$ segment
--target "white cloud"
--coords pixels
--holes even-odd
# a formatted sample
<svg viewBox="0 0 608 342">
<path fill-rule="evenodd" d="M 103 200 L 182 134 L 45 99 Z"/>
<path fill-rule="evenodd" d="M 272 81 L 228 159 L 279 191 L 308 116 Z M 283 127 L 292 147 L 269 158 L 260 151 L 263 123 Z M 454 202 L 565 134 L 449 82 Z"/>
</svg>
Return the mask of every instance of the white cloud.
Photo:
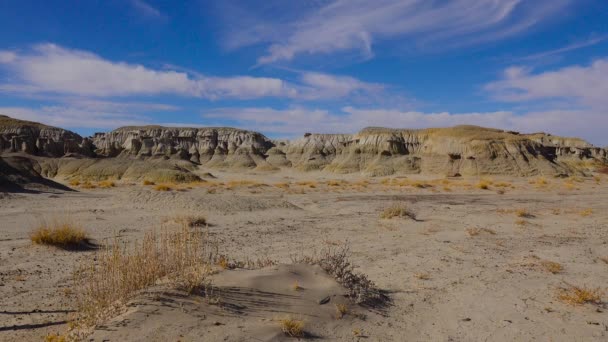
<svg viewBox="0 0 608 342">
<path fill-rule="evenodd" d="M 559 135 L 580 137 L 588 139 L 593 143 L 604 145 L 608 144 L 608 138 L 605 133 L 605 128 L 608 123 L 608 117 L 601 112 L 577 110 L 569 111 L 546 111 L 517 113 L 506 111 L 470 113 L 451 113 L 447 112 L 431 113 L 382 109 L 367 109 L 344 107 L 341 111 L 333 112 L 322 109 L 311 109 L 299 107 L 280 110 L 269 108 L 222 108 L 206 112 L 201 115 L 208 122 L 213 123 L 217 121 L 230 120 L 237 123 L 239 127 L 276 135 L 294 137 L 306 132 L 325 133 L 354 133 L 365 127 L 374 126 L 397 128 L 414 128 L 444 127 L 465 124 L 519 131 L 524 133 L 545 132 Z"/>
<path fill-rule="evenodd" d="M 225 15 L 228 29 L 225 45 L 231 48 L 266 42 L 271 42 L 266 54 L 257 60 L 261 64 L 292 59 L 300 54 L 325 54 L 358 50 L 368 57 L 372 55 L 372 45 L 378 41 L 401 39 L 408 39 L 414 44 L 423 44 L 442 47 L 474 44 L 501 39 L 520 33 L 562 11 L 572 0 L 535 1 L 517 0 L 454 0 L 448 1 L 426 0 L 335 0 L 318 2 L 316 8 L 287 5 L 283 2 L 270 1 L 266 6 L 250 6 L 246 3 L 231 7 L 232 12 L 247 13 L 244 17 L 248 27 L 254 27 L 254 35 L 239 23 L 244 16 Z"/>
<path fill-rule="evenodd" d="M 0 55 L 10 74 L 21 82 L 0 85 L 0 91 L 11 92 L 69 94 L 96 97 L 170 94 L 211 99 L 223 99 L 227 98 L 246 99 L 269 97 L 278 97 L 294 99 L 320 99 L 342 97 L 363 92 L 380 90 L 381 86 L 363 82 L 351 77 L 314 73 L 302 73 L 298 82 L 290 82 L 277 78 L 244 76 L 224 77 L 207 77 L 199 74 L 193 75 L 184 71 L 166 70 L 155 70 L 141 65 L 109 61 L 89 52 L 64 48 L 53 44 L 36 45 L 30 53 Z"/>
<path fill-rule="evenodd" d="M 608 62 L 608 58 L 596 60 L 587 66 L 569 66 L 556 70 L 533 74 L 529 69 L 521 67 L 511 67 L 505 70 L 503 79 L 486 85 L 485 89 L 493 94 L 495 98 L 505 101 L 528 101 L 554 99 L 565 99 L 587 107 L 606 110 L 608 106 Z"/>
<path fill-rule="evenodd" d="M 16 58 L 17 56 L 15 52 L 11 51 L 6 51 L 0 50 L 0 63 L 9 63 L 13 62 Z"/>
<path fill-rule="evenodd" d="M 160 12 L 160 11 L 149 4 L 146 1 L 142 0 L 131 0 L 131 2 L 132 6 L 145 16 L 152 17 L 161 18 L 165 16 Z"/>
</svg>

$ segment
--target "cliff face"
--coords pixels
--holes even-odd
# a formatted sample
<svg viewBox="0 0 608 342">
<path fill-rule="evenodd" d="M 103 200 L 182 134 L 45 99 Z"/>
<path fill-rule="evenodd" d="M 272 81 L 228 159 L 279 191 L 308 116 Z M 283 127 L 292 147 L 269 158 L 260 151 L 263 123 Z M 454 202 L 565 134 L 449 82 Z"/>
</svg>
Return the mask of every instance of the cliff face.
<svg viewBox="0 0 608 342">
<path fill-rule="evenodd" d="M 0 152 L 22 152 L 28 154 L 52 157 L 61 157 L 67 154 L 73 153 L 88 156 L 93 156 L 93 147 L 90 139 L 84 139 L 77 134 L 70 131 L 33 122 L 15 119 L 0 114 Z"/>
<path fill-rule="evenodd" d="M 181 170 L 184 166 L 176 166 L 176 162 L 230 169 L 255 168 L 259 170 L 274 170 L 278 168 L 293 167 L 303 171 L 318 170 L 340 173 L 360 172 L 372 176 L 419 173 L 451 175 L 469 175 L 500 174 L 522 176 L 541 174 L 548 175 L 569 174 L 581 171 L 590 165 L 608 165 L 608 150 L 595 147 L 581 139 L 560 137 L 544 133 L 524 134 L 474 126 L 462 126 L 413 130 L 403 129 L 367 128 L 355 134 L 307 134 L 302 138 L 291 141 L 271 141 L 260 133 L 232 128 L 174 128 L 157 126 L 123 127 L 107 133 L 98 133 L 92 138 L 83 138 L 72 132 L 31 122 L 0 116 L 0 152 L 23 152 L 28 154 L 51 157 L 78 154 L 105 160 L 101 163 L 91 161 L 91 174 L 102 173 L 120 164 L 125 175 L 128 167 L 134 168 L 129 161 L 145 162 L 137 164 L 138 174 L 145 175 L 140 169 L 153 164 L 152 160 L 165 160 L 173 162 L 163 166 L 167 169 L 174 168 Z"/>
<path fill-rule="evenodd" d="M 92 138 L 98 154 L 109 157 L 134 156 L 142 158 L 151 157 L 158 157 L 186 159 L 198 164 L 222 167 L 254 167 L 265 163 L 265 154 L 273 146 L 272 142 L 260 133 L 230 128 L 172 128 L 156 126 L 145 126 L 141 127 L 125 127 L 106 133 L 98 133 Z"/>
<path fill-rule="evenodd" d="M 594 147 L 581 139 L 558 137 L 540 133 L 527 135 L 473 126 L 457 126 L 450 128 L 439 128 L 415 130 L 400 130 L 381 128 L 367 128 L 354 135 L 310 135 L 290 143 L 283 148 L 287 158 L 294 166 L 304 170 L 311 169 L 320 169 L 341 173 L 361 172 L 371 175 L 388 175 L 398 173 L 422 173 L 456 175 L 503 174 L 523 176 L 538 174 L 550 174 L 571 173 L 578 163 L 584 160 L 590 160 L 600 163 L 607 163 L 607 150 Z"/>
</svg>

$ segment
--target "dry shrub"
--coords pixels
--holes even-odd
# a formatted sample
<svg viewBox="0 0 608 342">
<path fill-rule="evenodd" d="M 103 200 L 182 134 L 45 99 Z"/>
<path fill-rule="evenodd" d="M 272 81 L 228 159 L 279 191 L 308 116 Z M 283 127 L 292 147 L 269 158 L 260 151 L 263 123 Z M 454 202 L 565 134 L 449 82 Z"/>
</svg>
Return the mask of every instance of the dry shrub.
<svg viewBox="0 0 608 342">
<path fill-rule="evenodd" d="M 288 336 L 293 337 L 304 337 L 304 322 L 301 320 L 294 319 L 290 317 L 286 317 L 285 319 L 280 319 L 280 323 L 282 331 Z"/>
<path fill-rule="evenodd" d="M 541 266 L 547 271 L 551 273 L 555 274 L 559 273 L 563 271 L 563 266 L 559 263 L 547 260 L 543 260 L 542 262 L 541 260 Z"/>
<path fill-rule="evenodd" d="M 80 184 L 80 186 L 81 188 L 86 189 L 95 189 L 97 186 L 89 181 L 86 181 Z"/>
<path fill-rule="evenodd" d="M 294 283 L 292 285 L 292 289 L 295 291 L 299 291 L 303 289 L 299 284 L 299 282 L 298 281 L 294 281 Z"/>
<path fill-rule="evenodd" d="M 302 256 L 298 257 L 292 256 L 292 261 L 295 263 L 318 265 L 326 272 L 335 278 L 337 282 L 347 289 L 348 293 L 347 296 L 354 302 L 358 304 L 372 305 L 376 304 L 383 305 L 388 302 L 389 298 L 385 295 L 383 291 L 377 288 L 373 282 L 365 275 L 355 271 L 355 267 L 350 260 L 350 249 L 348 244 L 338 247 L 329 246 L 324 248 L 319 256 Z"/>
<path fill-rule="evenodd" d="M 519 209 L 515 211 L 515 213 L 517 217 L 526 218 L 533 218 L 534 216 L 534 215 L 530 213 L 527 209 Z"/>
<path fill-rule="evenodd" d="M 344 317 L 349 311 L 348 306 L 345 304 L 335 304 L 336 310 L 336 315 L 337 319 L 340 319 Z"/>
<path fill-rule="evenodd" d="M 599 288 L 591 288 L 583 287 L 571 286 L 567 288 L 563 288 L 558 291 L 558 298 L 563 301 L 570 304 L 575 305 L 582 305 L 587 303 L 596 304 L 601 304 L 602 302 L 603 291 Z"/>
<path fill-rule="evenodd" d="M 383 219 L 390 219 L 396 217 L 407 217 L 416 220 L 416 215 L 413 211 L 409 209 L 404 205 L 395 204 L 388 208 L 384 209 L 380 216 Z"/>
<path fill-rule="evenodd" d="M 311 188 L 316 188 L 318 184 L 317 182 L 313 181 L 299 181 L 295 183 L 297 184 L 295 185 L 303 186 Z"/>
<path fill-rule="evenodd" d="M 488 228 L 479 228 L 475 227 L 473 228 L 467 228 L 466 230 L 469 236 L 476 236 L 482 233 L 486 233 L 491 235 L 495 235 L 497 233 L 493 230 Z"/>
<path fill-rule="evenodd" d="M 82 183 L 79 180 L 75 179 L 69 181 L 69 185 L 74 186 L 78 186 Z"/>
<path fill-rule="evenodd" d="M 286 182 L 281 182 L 274 184 L 275 187 L 283 189 L 288 189 L 290 185 L 290 184 Z"/>
<path fill-rule="evenodd" d="M 41 244 L 54 246 L 66 249 L 76 248 L 88 242 L 88 238 L 86 233 L 83 228 L 68 216 L 59 218 L 45 219 L 41 219 L 34 230 L 30 234 L 31 241 L 36 244 Z"/>
<path fill-rule="evenodd" d="M 155 182 L 148 180 L 144 180 L 142 183 L 142 185 L 146 186 L 151 185 L 155 185 Z"/>
<path fill-rule="evenodd" d="M 326 182 L 327 186 L 336 187 L 348 184 L 348 182 L 341 180 L 330 180 Z"/>
<path fill-rule="evenodd" d="M 593 214 L 593 209 L 589 208 L 582 210 L 579 214 L 584 217 L 585 217 L 589 216 Z"/>
<path fill-rule="evenodd" d="M 68 341 L 68 337 L 65 337 L 67 336 L 56 333 L 50 333 L 46 335 L 44 339 L 45 342 L 66 342 Z"/>
<path fill-rule="evenodd" d="M 415 273 L 414 275 L 417 279 L 424 280 L 430 280 L 431 278 L 430 274 L 426 273 Z"/>
<path fill-rule="evenodd" d="M 111 188 L 116 186 L 115 182 L 107 180 L 106 181 L 102 181 L 98 183 L 98 186 L 101 188 Z"/>
<path fill-rule="evenodd" d="M 481 180 L 476 184 L 476 188 L 484 190 L 489 190 L 491 183 L 485 180 Z"/>
<path fill-rule="evenodd" d="M 172 218 L 173 219 L 169 218 L 165 219 L 167 221 L 171 220 L 177 223 L 188 226 L 189 227 L 203 227 L 207 225 L 207 220 L 205 216 L 201 215 L 177 215 Z"/>
<path fill-rule="evenodd" d="M 525 220 L 521 219 L 517 220 L 516 219 L 515 224 L 516 224 L 520 226 L 524 226 L 528 224 L 529 224 L 529 222 Z"/>
<path fill-rule="evenodd" d="M 185 290 L 191 293 L 205 283 L 211 269 L 209 261 L 212 255 L 205 236 L 198 232 L 193 232 L 185 225 L 177 231 L 170 231 L 164 230 L 159 233 L 153 231 L 146 233 L 141 243 L 135 243 L 131 248 L 121 247 L 116 238 L 112 246 L 106 248 L 92 256 L 88 261 L 79 266 L 75 274 L 75 292 L 80 315 L 78 321 L 85 325 L 93 324 L 108 317 L 113 308 L 119 307 L 140 291 L 158 284 L 161 280 L 166 281 L 174 287 Z"/>
<path fill-rule="evenodd" d="M 159 184 L 154 187 L 154 190 L 159 191 L 165 192 L 167 191 L 171 191 L 172 189 L 173 188 L 166 184 Z"/>
</svg>

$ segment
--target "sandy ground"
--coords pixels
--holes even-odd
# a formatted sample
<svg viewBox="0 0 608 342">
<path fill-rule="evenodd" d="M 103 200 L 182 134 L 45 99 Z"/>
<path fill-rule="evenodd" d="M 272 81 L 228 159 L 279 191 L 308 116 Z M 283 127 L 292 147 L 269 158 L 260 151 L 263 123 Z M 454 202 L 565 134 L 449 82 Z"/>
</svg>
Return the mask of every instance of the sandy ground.
<svg viewBox="0 0 608 342">
<path fill-rule="evenodd" d="M 196 186 L 182 191 L 156 192 L 151 186 L 117 183 L 116 188 L 33 194 L 0 194 L 0 341 L 40 341 L 49 333 L 65 331 L 74 306 L 69 294 L 74 266 L 94 251 L 66 251 L 32 244 L 27 237 L 39 217 L 67 214 L 82 224 L 97 244 L 109 243 L 116 235 L 125 242 L 140 239 L 147 230 L 158 228 L 170 216 L 202 213 L 208 218 L 210 234 L 219 241 L 224 254 L 237 259 L 271 258 L 289 264 L 293 254 L 308 254 L 327 245 L 349 244 L 357 268 L 390 294 L 392 304 L 381 312 L 353 307 L 353 314 L 341 321 L 332 316 L 332 307 L 310 311 L 309 306 L 325 293 L 339 294 L 340 289 L 318 270 L 296 266 L 277 266 L 257 271 L 224 271 L 216 276 L 216 283 L 226 287 L 256 288 L 257 293 L 225 293 L 226 299 L 236 310 L 209 308 L 209 304 L 196 298 L 166 294 L 138 299 L 139 304 L 94 332 L 91 340 L 225 341 L 284 340 L 275 319 L 286 313 L 303 316 L 311 339 L 342 341 L 604 341 L 608 340 L 608 295 L 601 304 L 568 305 L 558 298 L 559 289 L 575 285 L 608 290 L 608 178 L 586 180 L 567 185 L 560 179 L 548 179 L 548 184 L 530 184 L 528 179 L 494 179 L 488 190 L 475 188 L 478 178 L 461 181 L 434 181 L 432 187 L 383 185 L 381 178 L 369 179 L 370 184 L 359 183 L 364 178 L 318 173 L 231 174 L 215 171 L 215 182 L 224 182 L 223 186 Z M 417 220 L 403 218 L 381 219 L 380 212 L 396 203 L 405 204 L 416 213 Z M 284 287 L 298 278 L 309 289 L 285 304 L 278 296 L 291 296 Z M 556 275 L 542 268 L 543 261 L 558 262 L 564 269 Z M 234 179 L 247 179 L 264 184 L 235 185 L 231 190 L 224 185 Z M 331 186 L 322 182 L 340 178 L 349 182 Z M 516 211 L 525 208 L 533 217 L 518 217 Z M 497 187 L 498 182 L 509 182 L 512 186 Z M 270 300 L 262 293 L 275 293 Z M 284 189 L 274 184 L 288 182 Z M 504 195 L 496 192 L 505 187 Z M 426 180 L 412 175 L 413 180 Z"/>
</svg>

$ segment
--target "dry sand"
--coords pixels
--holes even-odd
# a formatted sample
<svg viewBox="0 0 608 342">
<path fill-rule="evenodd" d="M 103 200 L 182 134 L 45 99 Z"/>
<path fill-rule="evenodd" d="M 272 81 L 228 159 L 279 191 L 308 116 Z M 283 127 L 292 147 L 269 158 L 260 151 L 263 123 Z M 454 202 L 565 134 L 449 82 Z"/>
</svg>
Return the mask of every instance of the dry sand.
<svg viewBox="0 0 608 342">
<path fill-rule="evenodd" d="M 161 193 L 148 186 L 119 183 L 112 189 L 80 189 L 76 192 L 0 194 L 0 341 L 40 341 L 49 333 L 64 332 L 75 305 L 70 290 L 73 268 L 95 251 L 66 251 L 32 244 L 27 236 L 39 217 L 69 215 L 85 227 L 97 244 L 109 244 L 116 235 L 123 241 L 136 241 L 147 231 L 169 224 L 174 215 L 203 214 L 208 218 L 210 235 L 219 241 L 223 253 L 235 259 L 271 258 L 285 264 L 257 270 L 225 270 L 214 276 L 213 282 L 224 305 L 211 305 L 202 298 L 160 288 L 134 299 L 123 313 L 96 329 L 90 337 L 93 341 L 221 341 L 290 340 L 280 331 L 278 320 L 287 316 L 304 319 L 309 339 L 344 341 L 608 341 L 608 295 L 601 304 L 570 305 L 558 299 L 558 290 L 572 285 L 608 289 L 608 177 L 564 184 L 564 179 L 548 179 L 546 185 L 531 184 L 525 178 L 495 179 L 487 191 L 474 186 L 480 179 L 432 181 L 433 187 L 382 185 L 382 179 L 287 171 L 270 174 L 213 172 L 216 182 L 247 179 L 263 184 L 208 186 L 197 186 Z M 354 264 L 381 288 L 389 292 L 392 301 L 387 308 L 375 309 L 348 304 L 351 312 L 341 319 L 336 318 L 335 303 L 347 303 L 341 295 L 343 289 L 317 266 L 289 265 L 293 254 L 307 255 L 328 245 L 335 246 L 349 243 Z M 404 218 L 380 219 L 380 212 L 397 202 L 415 211 L 417 220 Z M 554 275 L 542 267 L 544 260 L 560 263 L 564 270 Z M 497 193 L 499 182 L 511 182 L 504 194 Z M 348 184 L 327 185 L 323 181 L 345 179 Z M 522 219 L 516 213 L 524 208 L 534 216 Z M 318 299 L 331 295 L 332 302 L 319 306 Z M 293 284 L 297 281 L 304 290 L 294 291 Z M 273 184 L 288 182 L 284 189 Z M 407 178 L 424 181 L 432 178 Z"/>
</svg>

